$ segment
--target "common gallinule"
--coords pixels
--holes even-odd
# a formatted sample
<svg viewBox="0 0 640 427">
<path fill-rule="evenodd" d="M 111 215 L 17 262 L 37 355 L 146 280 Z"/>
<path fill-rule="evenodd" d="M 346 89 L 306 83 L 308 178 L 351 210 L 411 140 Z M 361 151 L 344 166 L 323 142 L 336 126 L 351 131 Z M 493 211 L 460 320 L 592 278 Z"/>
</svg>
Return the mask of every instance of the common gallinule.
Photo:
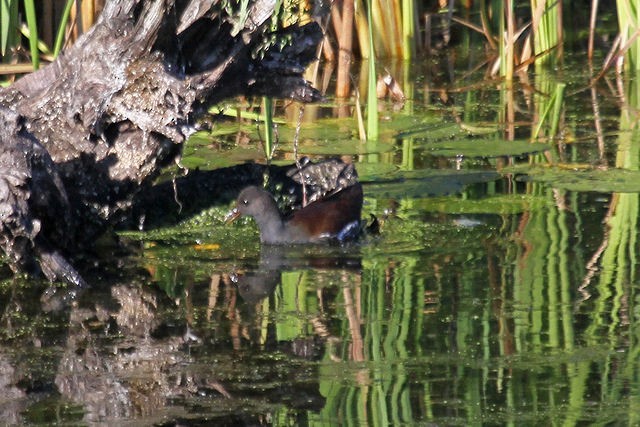
<svg viewBox="0 0 640 427">
<path fill-rule="evenodd" d="M 360 183 L 356 183 L 333 194 L 311 203 L 286 217 L 282 216 L 273 197 L 266 191 L 255 186 L 246 187 L 238 197 L 236 206 L 229 216 L 229 221 L 243 215 L 253 217 L 259 226 L 261 242 L 269 244 L 310 243 L 326 240 L 334 240 L 343 241 L 356 237 L 360 229 L 361 213 L 363 201 L 362 187 Z"/>
</svg>

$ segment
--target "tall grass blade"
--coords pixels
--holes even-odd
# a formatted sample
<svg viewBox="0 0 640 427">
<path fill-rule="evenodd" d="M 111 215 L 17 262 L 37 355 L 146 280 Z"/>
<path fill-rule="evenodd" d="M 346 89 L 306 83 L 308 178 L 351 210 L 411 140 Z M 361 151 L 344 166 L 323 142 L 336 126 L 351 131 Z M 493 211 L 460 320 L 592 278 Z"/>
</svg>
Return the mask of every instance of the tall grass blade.
<svg viewBox="0 0 640 427">
<path fill-rule="evenodd" d="M 593 57 L 595 32 L 598 5 L 599 1 L 597 0 L 592 0 L 592 4 L 591 11 L 589 29 L 588 50 L 587 54 L 590 61 Z"/>
<path fill-rule="evenodd" d="M 364 123 L 364 118 L 363 118 L 361 101 L 360 92 L 356 85 L 355 92 L 355 106 L 356 118 L 358 130 L 359 137 L 361 141 L 367 141 L 367 135 Z"/>
<path fill-rule="evenodd" d="M 549 135 L 548 135 L 551 140 L 556 135 L 560 120 L 563 104 L 564 88 L 565 90 L 566 84 L 564 83 L 556 83 L 553 93 L 549 100 L 546 102 L 539 98 L 539 107 L 543 111 L 535 128 L 533 134 L 533 139 L 537 139 L 545 122 L 548 118 L 550 120 Z M 541 73 L 542 76 L 545 73 Z"/>
<path fill-rule="evenodd" d="M 37 25 L 36 12 L 35 5 L 33 0 L 24 0 L 24 4 L 27 23 L 29 30 L 29 43 L 30 47 L 31 59 L 34 70 L 38 70 L 40 63 L 40 56 L 38 48 L 38 36 Z"/>
<path fill-rule="evenodd" d="M 501 55 L 502 63 L 505 67 L 501 67 L 503 77 L 509 82 L 513 79 L 514 69 L 514 63 L 515 55 L 514 51 L 515 35 L 515 21 L 514 4 L 513 0 L 505 0 L 505 8 L 506 30 L 506 35 L 502 36 L 501 46 L 503 46 L 504 56 Z"/>
<path fill-rule="evenodd" d="M 18 18 L 18 0 L 0 0 L 0 54 L 4 58 L 10 47 L 14 46 L 16 44 L 17 32 L 16 33 Z"/>
<path fill-rule="evenodd" d="M 551 118 L 551 132 L 550 134 L 553 138 L 557 133 L 558 128 L 560 121 L 563 104 L 564 90 L 567 84 L 563 83 L 558 83 L 555 88 L 553 110 Z"/>
<path fill-rule="evenodd" d="M 5 54 L 8 43 L 8 39 L 10 31 L 10 13 L 9 11 L 11 2 L 8 0 L 0 0 L 0 55 L 4 56 Z"/>
<path fill-rule="evenodd" d="M 414 0 L 402 0 L 402 58 L 409 61 L 415 54 L 415 30 L 414 26 L 415 22 L 415 7 Z"/>
<path fill-rule="evenodd" d="M 618 0 L 616 3 L 617 7 L 618 21 L 620 30 L 620 45 L 624 47 L 621 49 L 624 54 L 624 64 L 627 69 L 640 69 L 640 41 L 638 40 L 640 9 L 636 1 L 630 0 Z"/>
<path fill-rule="evenodd" d="M 373 35 L 372 25 L 369 25 L 369 47 L 371 55 L 369 59 L 368 69 L 367 114 L 367 135 L 369 140 L 377 141 L 379 135 L 378 116 L 378 107 L 376 86 L 377 82 L 375 66 L 375 53 Z M 368 14 L 369 22 L 371 22 L 372 16 L 371 8 L 373 0 L 369 0 L 369 7 Z"/>
<path fill-rule="evenodd" d="M 500 14 L 501 18 L 499 22 L 499 57 L 498 61 L 500 73 L 500 76 L 508 82 L 512 81 L 514 70 L 514 48 L 513 44 L 515 29 L 514 21 L 513 2 L 512 0 L 506 0 L 500 3 Z"/>
<path fill-rule="evenodd" d="M 267 161 L 269 161 L 272 157 L 275 143 L 274 138 L 274 131 L 273 108 L 273 102 L 272 98 L 268 97 L 263 97 L 263 103 L 264 115 L 265 133 L 264 148 Z"/>
<path fill-rule="evenodd" d="M 54 57 L 57 57 L 59 53 L 62 48 L 65 37 L 66 28 L 69 18 L 72 7 L 74 3 L 74 0 L 67 0 L 60 22 L 56 35 L 53 53 Z"/>
<path fill-rule="evenodd" d="M 532 29 L 534 38 L 534 52 L 536 56 L 541 55 L 539 61 L 543 63 L 550 61 L 554 56 L 544 53 L 556 49 L 560 50 L 560 42 L 562 38 L 562 29 L 560 25 L 561 3 L 555 0 L 532 0 L 531 4 L 532 12 Z"/>
</svg>

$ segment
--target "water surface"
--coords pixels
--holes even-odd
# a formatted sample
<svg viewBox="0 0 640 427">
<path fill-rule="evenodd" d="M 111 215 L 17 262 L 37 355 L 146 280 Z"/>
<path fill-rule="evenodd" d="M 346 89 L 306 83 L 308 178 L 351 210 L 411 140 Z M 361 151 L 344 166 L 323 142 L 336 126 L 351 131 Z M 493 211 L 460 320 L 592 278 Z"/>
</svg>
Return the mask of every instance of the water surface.
<svg viewBox="0 0 640 427">
<path fill-rule="evenodd" d="M 382 223 L 381 234 L 347 246 L 260 247 L 255 223 L 248 219 L 229 226 L 220 221 L 228 205 L 217 206 L 170 228 L 121 233 L 131 250 L 107 255 L 85 278 L 94 286 L 68 307 L 57 307 L 47 298 L 46 283 L 18 277 L 1 282 L 0 416 L 7 424 L 216 425 L 521 425 L 636 424 L 640 422 L 639 342 L 636 285 L 640 138 L 638 134 L 636 81 L 584 90 L 588 79 L 569 64 L 552 74 L 539 71 L 526 86 L 520 81 L 510 93 L 496 82 L 479 83 L 470 91 L 452 90 L 470 83 L 445 74 L 426 75 L 420 65 L 396 73 L 410 99 L 398 112 L 390 103 L 382 104 L 383 132 L 379 142 L 360 143 L 353 119 L 331 119 L 337 104 L 306 108 L 299 152 L 316 159 L 338 155 L 355 163 L 365 188 L 364 217 L 374 214 Z M 199 135 L 186 147 L 184 165 L 206 169 L 262 159 L 254 123 L 214 127 L 213 135 Z M 552 88 L 559 82 L 568 84 L 558 137 L 547 137 L 552 125 L 542 119 Z M 295 121 L 281 124 L 275 162 L 291 164 Z M 531 143 L 533 132 L 540 127 L 539 141 Z"/>
</svg>

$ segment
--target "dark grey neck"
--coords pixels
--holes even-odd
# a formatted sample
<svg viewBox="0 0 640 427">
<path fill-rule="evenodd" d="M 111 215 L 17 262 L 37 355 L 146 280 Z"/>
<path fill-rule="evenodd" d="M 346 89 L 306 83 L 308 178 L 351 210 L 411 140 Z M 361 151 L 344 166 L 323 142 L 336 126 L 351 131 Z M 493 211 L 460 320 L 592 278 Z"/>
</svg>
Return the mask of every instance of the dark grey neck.
<svg viewBox="0 0 640 427">
<path fill-rule="evenodd" d="M 280 243 L 284 235 L 284 223 L 281 217 L 281 215 L 274 200 L 270 196 L 267 203 L 265 202 L 263 211 L 254 217 L 255 220 L 260 230 L 260 234 L 261 242 L 266 243 Z"/>
</svg>

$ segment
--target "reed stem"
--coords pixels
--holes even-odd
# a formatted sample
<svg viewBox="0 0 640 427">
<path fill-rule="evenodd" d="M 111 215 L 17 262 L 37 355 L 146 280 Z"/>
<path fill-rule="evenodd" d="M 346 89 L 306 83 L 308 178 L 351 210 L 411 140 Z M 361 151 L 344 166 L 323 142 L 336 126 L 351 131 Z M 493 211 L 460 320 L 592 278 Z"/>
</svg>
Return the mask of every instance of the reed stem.
<svg viewBox="0 0 640 427">
<path fill-rule="evenodd" d="M 273 155 L 273 151 L 275 143 L 274 138 L 274 131 L 273 108 L 273 102 L 272 98 L 268 97 L 263 97 L 264 123 L 265 127 L 264 142 L 264 148 L 265 154 L 267 161 L 270 161 Z"/>
<path fill-rule="evenodd" d="M 354 0 L 344 0 L 341 17 L 341 30 L 339 36 L 339 46 L 336 95 L 339 98 L 345 98 L 349 96 L 350 92 L 350 66 L 352 55 L 353 23 L 354 21 Z"/>
<path fill-rule="evenodd" d="M 53 54 L 56 58 L 61 50 L 62 49 L 66 31 L 66 26 L 68 22 L 71 10 L 75 0 L 67 0 L 67 2 L 65 5 L 56 36 L 54 46 Z"/>
<path fill-rule="evenodd" d="M 369 47 L 371 55 L 369 59 L 368 68 L 367 116 L 367 134 L 368 140 L 376 141 L 379 135 L 378 116 L 378 107 L 376 86 L 377 82 L 375 66 L 375 54 L 372 25 L 369 25 Z M 369 22 L 371 22 L 371 5 L 373 0 L 369 0 L 369 5 L 368 14 Z"/>
<path fill-rule="evenodd" d="M 40 63 L 40 57 L 38 47 L 38 38 L 37 25 L 35 5 L 33 0 L 24 0 L 24 4 L 27 23 L 29 30 L 29 41 L 32 65 L 34 70 L 38 70 Z"/>
</svg>

